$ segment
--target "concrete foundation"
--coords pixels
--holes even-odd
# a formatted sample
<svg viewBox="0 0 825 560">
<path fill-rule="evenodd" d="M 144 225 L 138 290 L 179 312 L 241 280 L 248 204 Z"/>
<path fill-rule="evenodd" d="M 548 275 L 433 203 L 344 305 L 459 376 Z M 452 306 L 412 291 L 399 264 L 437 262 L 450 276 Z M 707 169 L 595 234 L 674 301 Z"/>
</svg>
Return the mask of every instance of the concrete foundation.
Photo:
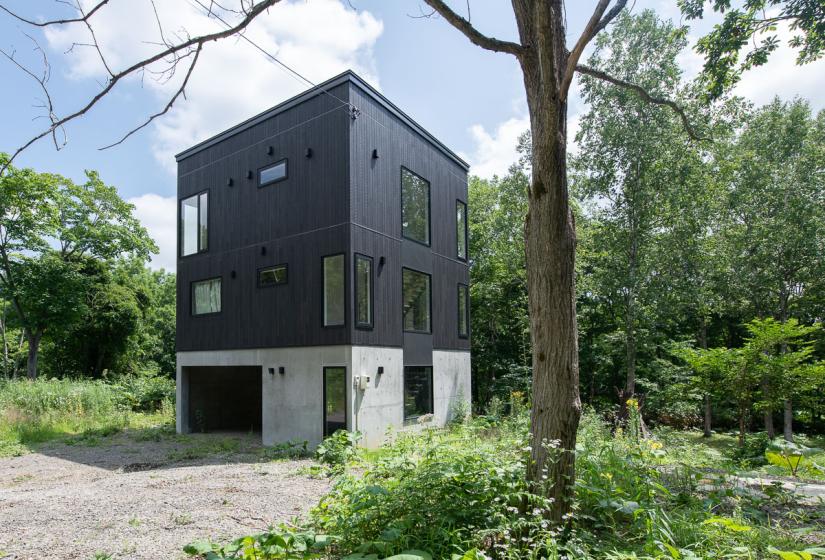
<svg viewBox="0 0 825 560">
<path fill-rule="evenodd" d="M 392 431 L 414 429 L 424 426 L 442 426 L 449 421 L 456 410 L 469 410 L 471 392 L 470 379 L 470 353 L 466 351 L 432 351 L 434 414 L 429 422 L 405 426 L 403 412 L 403 352 L 401 348 L 352 346 L 321 346 L 310 347 L 196 352 L 178 352 L 177 357 L 177 432 L 184 433 L 195 430 L 192 398 L 203 394 L 203 368 L 208 367 L 213 376 L 223 372 L 231 376 L 235 367 L 248 366 L 260 368 L 261 401 L 257 403 L 244 398 L 246 406 L 261 406 L 260 414 L 263 444 L 270 445 L 290 441 L 307 441 L 313 447 L 323 440 L 324 424 L 323 367 L 346 367 L 347 428 L 363 434 L 362 445 L 373 447 L 380 445 Z M 226 404 L 236 398 L 237 393 L 227 389 L 220 394 L 211 393 L 219 402 L 215 405 L 222 410 L 232 410 L 235 405 Z M 363 389 L 354 387 L 361 377 L 368 378 Z"/>
</svg>

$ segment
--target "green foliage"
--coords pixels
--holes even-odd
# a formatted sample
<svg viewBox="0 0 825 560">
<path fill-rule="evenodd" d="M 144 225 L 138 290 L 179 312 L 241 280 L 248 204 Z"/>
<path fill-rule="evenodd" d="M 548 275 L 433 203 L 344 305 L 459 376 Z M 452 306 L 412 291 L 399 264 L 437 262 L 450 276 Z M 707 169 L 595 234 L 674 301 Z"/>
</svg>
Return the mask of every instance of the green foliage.
<svg viewBox="0 0 825 560">
<path fill-rule="evenodd" d="M 166 378 L 159 378 L 139 380 L 125 378 L 116 384 L 99 381 L 59 379 L 19 380 L 0 380 L 0 456 L 19 455 L 27 452 L 29 445 L 70 436 L 84 436 L 87 444 L 95 437 L 111 434 L 142 422 L 146 417 L 140 415 L 151 411 L 154 415 L 149 422 L 166 423 L 171 421 L 174 409 L 174 382 Z"/>
<path fill-rule="evenodd" d="M 551 526 L 545 518 L 548 501 L 532 493 L 523 476 L 529 454 L 527 409 L 521 407 L 514 416 L 478 417 L 449 429 L 398 433 L 393 441 L 376 452 L 363 454 L 336 478 L 334 486 L 298 529 L 277 529 L 269 533 L 238 540 L 227 549 L 206 542 L 191 546 L 189 553 L 206 558 L 225 558 L 243 541 L 263 559 L 283 557 L 283 546 L 269 557 L 254 543 L 287 534 L 328 535 L 324 547 L 295 551 L 300 554 L 356 560 L 446 558 L 454 560 L 568 558 L 766 558 L 771 549 L 793 551 L 809 548 L 794 533 L 798 505 L 779 493 L 768 492 L 768 496 L 742 490 L 725 475 L 709 473 L 727 471 L 733 464 L 709 445 L 708 439 L 671 431 L 654 431 L 654 438 L 641 438 L 621 430 L 616 431 L 590 410 L 581 419 L 577 450 L 576 504 L 566 529 Z M 723 447 L 725 455 L 733 446 Z"/>
<path fill-rule="evenodd" d="M 787 24 L 793 34 L 787 42 L 788 46 L 798 50 L 797 64 L 805 64 L 819 59 L 825 51 L 825 8 L 820 0 L 747 0 L 739 7 L 731 7 L 731 0 L 713 0 L 710 4 L 713 11 L 724 14 L 722 22 L 714 26 L 712 31 L 699 40 L 696 50 L 706 58 L 701 78 L 709 99 L 717 98 L 736 84 L 745 70 L 765 64 L 771 55 L 780 45 L 778 34 L 779 25 Z M 706 0 L 678 0 L 679 7 L 688 20 L 702 18 L 705 14 Z"/>
<path fill-rule="evenodd" d="M 361 434 L 357 432 L 352 432 L 345 430 L 339 430 L 323 440 L 316 450 L 315 457 L 318 462 L 328 467 L 334 472 L 340 472 L 343 468 L 355 455 L 357 442 L 361 438 Z"/>
<path fill-rule="evenodd" d="M 330 543 L 330 538 L 307 531 L 295 531 L 282 525 L 276 530 L 271 530 L 265 533 L 242 537 L 223 547 L 202 540 L 185 546 L 183 551 L 192 556 L 197 556 L 206 560 L 234 559 L 243 560 L 274 560 L 278 559 L 301 560 L 306 560 L 323 557 L 321 553 Z"/>
<path fill-rule="evenodd" d="M 796 477 L 806 458 L 821 452 L 821 449 L 807 447 L 803 445 L 793 442 L 789 442 L 781 439 L 776 439 L 769 444 L 765 452 L 765 457 L 770 464 L 779 466 L 788 470 L 789 474 Z"/>
</svg>

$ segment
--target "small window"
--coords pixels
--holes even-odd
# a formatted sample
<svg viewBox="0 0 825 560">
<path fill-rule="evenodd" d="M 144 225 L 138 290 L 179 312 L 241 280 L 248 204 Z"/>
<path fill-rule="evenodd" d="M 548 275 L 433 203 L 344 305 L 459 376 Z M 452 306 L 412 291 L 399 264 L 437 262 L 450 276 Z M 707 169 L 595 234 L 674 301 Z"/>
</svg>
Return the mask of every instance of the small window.
<svg viewBox="0 0 825 560">
<path fill-rule="evenodd" d="M 272 165 L 259 170 L 259 187 L 283 180 L 287 178 L 287 160 L 284 159 Z"/>
<path fill-rule="evenodd" d="M 433 380 L 432 367 L 428 366 L 404 366 L 404 421 L 416 420 L 415 419 L 426 414 L 433 414 Z"/>
<path fill-rule="evenodd" d="M 373 287 L 372 282 L 373 258 L 363 255 L 355 254 L 355 321 L 356 327 L 363 328 L 373 328 Z"/>
<path fill-rule="evenodd" d="M 323 322 L 324 326 L 337 326 L 344 325 L 345 321 L 345 284 L 344 255 L 342 254 L 329 256 L 323 258 Z"/>
<path fill-rule="evenodd" d="M 194 282 L 192 284 L 192 315 L 205 315 L 221 312 L 221 278 L 212 279 Z"/>
<path fill-rule="evenodd" d="M 430 333 L 431 329 L 430 313 L 431 309 L 430 289 L 431 279 L 428 274 L 405 268 L 402 271 L 402 302 L 403 306 L 402 313 L 404 330 L 410 332 Z"/>
<path fill-rule="evenodd" d="M 184 199 L 180 203 L 180 255 L 183 257 L 206 251 L 208 247 L 208 193 L 204 192 Z"/>
<path fill-rule="evenodd" d="M 468 338 L 469 334 L 469 299 L 468 286 L 463 284 L 458 284 L 458 336 L 461 338 Z"/>
<path fill-rule="evenodd" d="M 266 287 L 286 284 L 288 279 L 288 270 L 286 264 L 260 269 L 258 273 L 258 279 L 259 287 Z"/>
<path fill-rule="evenodd" d="M 430 186 L 429 182 L 407 169 L 402 167 L 401 174 L 402 191 L 401 195 L 402 211 L 402 236 L 426 245 L 430 245 Z"/>
<path fill-rule="evenodd" d="M 467 232 L 467 205 L 458 199 L 456 202 L 456 224 L 457 246 L 457 257 L 463 260 L 467 260 L 467 241 L 468 237 Z"/>
</svg>

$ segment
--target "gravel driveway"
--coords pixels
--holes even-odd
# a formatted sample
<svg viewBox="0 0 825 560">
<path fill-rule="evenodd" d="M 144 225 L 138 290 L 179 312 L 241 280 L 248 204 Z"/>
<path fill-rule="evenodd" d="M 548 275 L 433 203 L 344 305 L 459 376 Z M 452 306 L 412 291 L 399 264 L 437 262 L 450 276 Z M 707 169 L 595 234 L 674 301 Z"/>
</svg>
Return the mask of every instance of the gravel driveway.
<svg viewBox="0 0 825 560">
<path fill-rule="evenodd" d="M 78 442 L 73 445 L 51 444 L 25 456 L 0 459 L 0 559 L 92 559 L 96 556 L 133 559 L 184 558 L 182 546 L 200 538 L 224 541 L 288 520 L 310 509 L 330 486 L 328 481 L 309 478 L 301 470 L 310 463 L 305 460 L 268 461 L 253 435 L 205 434 L 183 436 L 165 435 L 149 442 L 126 433 L 95 440 Z"/>
</svg>

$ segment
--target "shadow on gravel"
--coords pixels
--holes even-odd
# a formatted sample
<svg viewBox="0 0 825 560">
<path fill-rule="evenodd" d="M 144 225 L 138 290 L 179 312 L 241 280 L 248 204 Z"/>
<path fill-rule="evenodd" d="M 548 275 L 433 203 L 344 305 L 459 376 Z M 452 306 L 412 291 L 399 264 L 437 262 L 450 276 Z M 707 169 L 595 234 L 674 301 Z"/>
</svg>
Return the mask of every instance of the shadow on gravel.
<svg viewBox="0 0 825 560">
<path fill-rule="evenodd" d="M 126 473 L 174 468 L 194 465 L 248 463 L 262 463 L 282 459 L 294 459 L 308 456 L 305 444 L 285 444 L 274 447 L 263 447 L 260 433 L 218 432 L 191 434 L 176 434 L 172 428 L 162 428 L 129 429 L 108 436 L 89 433 L 33 446 L 32 451 L 51 457 L 104 469 Z"/>
</svg>

